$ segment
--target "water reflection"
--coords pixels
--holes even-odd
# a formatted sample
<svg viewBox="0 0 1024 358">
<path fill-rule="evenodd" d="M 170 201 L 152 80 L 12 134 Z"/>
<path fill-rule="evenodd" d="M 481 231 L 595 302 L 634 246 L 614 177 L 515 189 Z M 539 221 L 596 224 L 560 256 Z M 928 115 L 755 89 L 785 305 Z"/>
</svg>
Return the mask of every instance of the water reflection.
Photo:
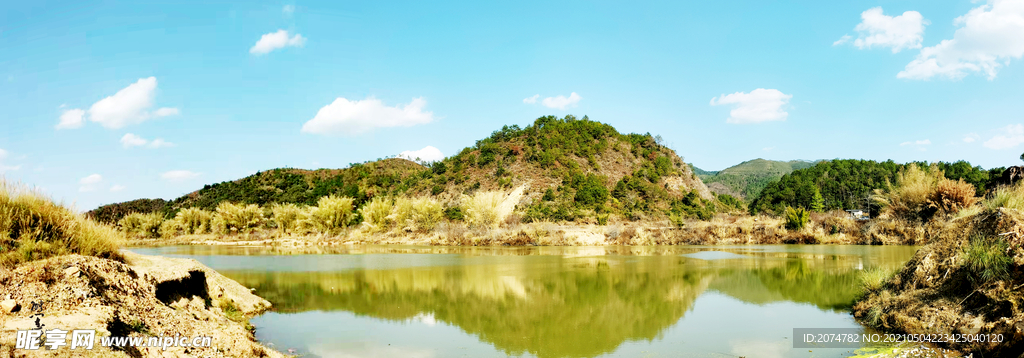
<svg viewBox="0 0 1024 358">
<path fill-rule="evenodd" d="M 794 327 L 856 327 L 845 311 L 856 297 L 858 269 L 901 266 L 913 253 L 913 247 L 811 246 L 516 248 L 463 248 L 368 246 L 324 248 L 191 247 L 135 250 L 142 252 L 195 258 L 247 286 L 275 304 L 275 312 L 253 320 L 262 339 L 297 347 L 304 353 L 318 355 L 370 356 L 400 352 L 413 356 L 484 355 L 529 355 L 541 357 L 591 357 L 609 353 L 625 355 L 659 353 L 702 352 L 743 356 L 803 356 L 808 354 L 794 351 L 788 336 Z"/>
</svg>

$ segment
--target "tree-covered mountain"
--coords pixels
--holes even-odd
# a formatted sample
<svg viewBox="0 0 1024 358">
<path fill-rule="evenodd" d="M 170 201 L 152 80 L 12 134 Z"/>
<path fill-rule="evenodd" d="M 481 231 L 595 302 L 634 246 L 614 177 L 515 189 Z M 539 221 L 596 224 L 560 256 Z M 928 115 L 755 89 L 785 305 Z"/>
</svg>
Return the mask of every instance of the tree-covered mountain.
<svg viewBox="0 0 1024 358">
<path fill-rule="evenodd" d="M 208 185 L 201 189 L 170 201 L 156 211 L 169 216 L 183 208 L 192 207 L 212 209 L 224 201 L 262 205 L 277 203 L 314 204 L 319 197 L 332 194 L 353 197 L 357 207 L 378 195 L 432 196 L 454 205 L 462 195 L 479 190 L 506 190 L 526 185 L 528 189 L 517 210 L 528 220 L 605 220 L 611 214 L 633 219 L 675 216 L 709 218 L 714 212 L 734 209 L 743 205 L 730 197 L 720 199 L 707 188 L 675 152 L 663 145 L 651 134 L 621 134 L 610 125 L 569 115 L 563 118 L 548 116 L 539 118 L 526 127 L 506 126 L 454 155 L 437 162 L 420 164 L 405 159 L 393 158 L 351 165 L 347 168 L 310 170 L 283 168 L 263 171 L 241 179 Z M 90 216 L 109 222 L 115 221 L 126 212 L 147 210 L 133 202 L 106 205 L 89 212 Z"/>
<path fill-rule="evenodd" d="M 912 163 L 902 164 L 891 161 L 879 162 L 868 160 L 837 159 L 817 162 L 813 167 L 796 170 L 767 185 L 748 207 L 751 213 L 769 212 L 778 213 L 788 206 L 810 209 L 816 192 L 823 198 L 824 210 L 870 209 L 868 197 L 874 189 L 882 189 L 895 182 L 896 174 Z M 953 162 L 934 162 L 936 170 L 941 170 L 946 178 L 957 180 L 961 179 L 975 186 L 978 195 L 982 195 L 997 184 L 1005 168 L 994 168 L 987 170 L 964 161 Z M 912 162 L 916 165 L 927 170 L 934 163 L 922 162 Z"/>
<path fill-rule="evenodd" d="M 783 176 L 797 170 L 813 166 L 815 162 L 799 160 L 785 161 L 772 161 L 758 158 L 753 160 L 746 161 L 720 171 L 707 171 L 694 167 L 694 171 L 710 190 L 719 194 L 726 194 L 746 200 L 752 199 L 758 195 L 768 184 L 777 180 Z"/>
</svg>

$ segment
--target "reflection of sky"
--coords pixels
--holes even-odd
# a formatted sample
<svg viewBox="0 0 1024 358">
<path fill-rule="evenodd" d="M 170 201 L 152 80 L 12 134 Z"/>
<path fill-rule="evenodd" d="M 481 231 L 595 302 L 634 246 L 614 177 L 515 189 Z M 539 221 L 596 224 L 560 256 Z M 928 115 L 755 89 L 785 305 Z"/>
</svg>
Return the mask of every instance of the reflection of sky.
<svg viewBox="0 0 1024 358">
<path fill-rule="evenodd" d="M 626 341 L 605 357 L 765 357 L 770 358 L 851 356 L 851 351 L 843 349 L 792 349 L 792 328 L 860 328 L 849 314 L 823 311 L 811 305 L 787 302 L 759 305 L 746 303 L 716 292 L 707 292 L 699 297 L 690 312 L 652 341 Z M 340 311 L 308 311 L 294 314 L 268 313 L 252 319 L 259 341 L 271 343 L 278 350 L 297 349 L 296 353 L 324 357 L 481 357 L 506 356 L 503 352 L 454 326 L 435 321 L 431 313 L 423 313 L 407 321 L 387 321 Z"/>
<path fill-rule="evenodd" d="M 296 354 L 325 358 L 346 357 L 503 357 L 504 353 L 453 326 L 435 323 L 432 316 L 428 313 L 403 322 L 385 321 L 341 311 L 321 312 L 317 310 L 291 314 L 268 313 L 250 320 L 256 328 L 256 336 L 261 342 L 272 343 L 273 348 L 286 353 L 289 348 L 296 350 Z"/>
</svg>

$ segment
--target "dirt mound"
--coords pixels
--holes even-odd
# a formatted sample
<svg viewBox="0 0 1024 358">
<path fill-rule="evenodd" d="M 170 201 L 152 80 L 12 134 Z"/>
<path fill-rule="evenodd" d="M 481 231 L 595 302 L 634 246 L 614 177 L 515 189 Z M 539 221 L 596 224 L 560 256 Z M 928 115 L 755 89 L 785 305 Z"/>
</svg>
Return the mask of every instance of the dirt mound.
<svg viewBox="0 0 1024 358">
<path fill-rule="evenodd" d="M 62 348 L 55 351 L 39 350 L 14 350 L 16 331 L 32 329 L 95 329 L 97 337 L 94 349 L 86 354 L 96 356 L 165 357 L 281 357 L 280 353 L 266 348 L 257 343 L 245 319 L 270 307 L 268 302 L 250 293 L 248 289 L 191 260 L 152 257 L 126 253 L 128 264 L 100 258 L 77 255 L 62 256 L 28 263 L 0 272 L 0 298 L 5 304 L 0 313 L 0 356 L 23 354 L 44 356 L 81 355 L 87 351 Z M 100 346 L 99 336 L 131 337 L 176 336 L 189 337 L 212 337 L 212 345 L 208 347 L 171 347 L 164 351 L 159 347 L 131 347 L 115 350 Z"/>
<path fill-rule="evenodd" d="M 921 248 L 902 270 L 876 287 L 867 288 L 868 292 L 853 308 L 854 314 L 858 320 L 887 332 L 917 334 L 965 334 L 1001 335 L 1001 342 L 986 341 L 944 343 L 939 346 L 979 354 L 985 357 L 1017 357 L 1024 354 L 1024 296 L 1021 291 L 1024 281 L 1021 270 L 1024 265 L 1024 251 L 1021 244 L 1024 237 L 1024 214 L 1016 210 L 1001 208 L 948 222 L 945 227 L 929 240 L 930 244 Z"/>
</svg>

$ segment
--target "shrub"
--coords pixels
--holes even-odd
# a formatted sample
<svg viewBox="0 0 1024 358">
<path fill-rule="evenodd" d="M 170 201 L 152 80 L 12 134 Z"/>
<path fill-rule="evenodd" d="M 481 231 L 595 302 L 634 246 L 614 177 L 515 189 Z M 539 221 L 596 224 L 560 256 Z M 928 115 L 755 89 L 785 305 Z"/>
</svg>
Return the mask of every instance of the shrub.
<svg viewBox="0 0 1024 358">
<path fill-rule="evenodd" d="M 1024 210 L 1024 186 L 1023 182 L 1019 182 L 1012 186 L 1003 186 L 996 189 L 990 197 L 984 203 L 985 206 L 990 209 L 994 209 L 1002 207 L 1019 210 Z"/>
<path fill-rule="evenodd" d="M 896 275 L 899 271 L 898 269 L 877 267 L 879 268 L 876 268 L 865 270 L 860 274 L 861 287 L 866 292 L 876 292 L 881 290 L 887 286 L 889 280 Z"/>
<path fill-rule="evenodd" d="M 415 230 L 415 223 L 413 219 L 414 213 L 414 207 L 411 199 L 404 197 L 399 197 L 395 199 L 391 215 L 389 217 L 395 224 L 398 229 L 411 231 Z"/>
<path fill-rule="evenodd" d="M 962 179 L 956 181 L 943 178 L 936 184 L 934 191 L 931 192 L 928 198 L 929 205 L 932 209 L 945 214 L 949 214 L 958 212 L 963 209 L 973 206 L 978 201 L 975 196 L 976 190 L 975 186 L 967 183 Z"/>
<path fill-rule="evenodd" d="M 1013 261 L 1011 257 L 1007 255 L 1007 251 L 1008 245 L 1006 241 L 1000 238 L 987 238 L 976 236 L 971 238 L 970 242 L 966 247 L 964 251 L 964 265 L 972 272 L 974 277 L 983 281 L 989 281 L 1004 278 L 1009 274 L 1009 269 L 1010 265 Z"/>
<path fill-rule="evenodd" d="M 418 230 L 425 231 L 433 230 L 436 225 L 444 219 L 444 210 L 442 204 L 438 201 L 434 199 L 426 197 L 422 197 L 413 200 L 413 219 L 416 224 Z"/>
<path fill-rule="evenodd" d="M 174 220 L 181 228 L 185 234 L 201 234 L 211 231 L 211 222 L 213 214 L 208 211 L 198 208 L 185 208 L 177 213 Z"/>
<path fill-rule="evenodd" d="M 161 214 L 153 213 L 146 214 L 140 213 L 132 213 L 123 217 L 118 223 L 121 230 L 130 235 L 141 237 L 157 237 L 159 233 L 158 231 L 164 220 Z"/>
<path fill-rule="evenodd" d="M 263 225 L 265 219 L 261 208 L 255 204 L 243 205 L 226 202 L 222 202 L 217 206 L 214 214 L 215 218 L 210 224 L 218 227 L 218 231 L 222 233 L 243 232 L 251 231 Z"/>
<path fill-rule="evenodd" d="M 389 217 L 391 214 L 393 206 L 391 199 L 381 196 L 375 197 L 360 209 L 363 219 L 363 224 L 372 232 L 387 231 L 391 225 L 391 220 Z"/>
<path fill-rule="evenodd" d="M 785 213 L 786 224 L 786 228 L 790 230 L 800 230 L 804 228 L 809 221 L 809 214 L 804 208 L 799 208 L 787 207 Z"/>
<path fill-rule="evenodd" d="M 313 231 L 326 234 L 336 234 L 347 227 L 348 222 L 353 218 L 353 199 L 348 197 L 342 197 L 331 195 L 322 197 L 317 201 L 317 206 L 308 208 L 304 214 L 303 223 L 306 228 Z"/>
<path fill-rule="evenodd" d="M 289 232 L 294 232 L 303 210 L 303 209 L 292 203 L 281 204 L 276 202 L 271 208 L 272 216 L 272 220 L 279 230 L 286 233 Z"/>
<path fill-rule="evenodd" d="M 463 196 L 463 205 L 465 209 L 465 216 L 466 220 L 471 226 L 478 227 L 498 227 L 507 214 L 500 211 L 505 195 L 498 191 L 476 192 L 473 196 Z"/>
<path fill-rule="evenodd" d="M 55 203 L 36 192 L 14 187 L 0 180 L 0 267 L 12 267 L 20 263 L 55 256 L 69 254 L 78 254 L 123 261 L 123 257 L 118 250 L 118 242 L 124 238 L 123 234 L 109 226 L 100 224 Z"/>
<path fill-rule="evenodd" d="M 158 229 L 159 236 L 163 238 L 170 238 L 179 235 L 183 232 L 182 227 L 177 220 L 164 220 L 161 224 Z"/>
<path fill-rule="evenodd" d="M 452 206 L 444 209 L 444 214 L 447 219 L 453 221 L 460 221 L 464 220 L 464 213 L 461 207 L 457 206 Z"/>
</svg>

